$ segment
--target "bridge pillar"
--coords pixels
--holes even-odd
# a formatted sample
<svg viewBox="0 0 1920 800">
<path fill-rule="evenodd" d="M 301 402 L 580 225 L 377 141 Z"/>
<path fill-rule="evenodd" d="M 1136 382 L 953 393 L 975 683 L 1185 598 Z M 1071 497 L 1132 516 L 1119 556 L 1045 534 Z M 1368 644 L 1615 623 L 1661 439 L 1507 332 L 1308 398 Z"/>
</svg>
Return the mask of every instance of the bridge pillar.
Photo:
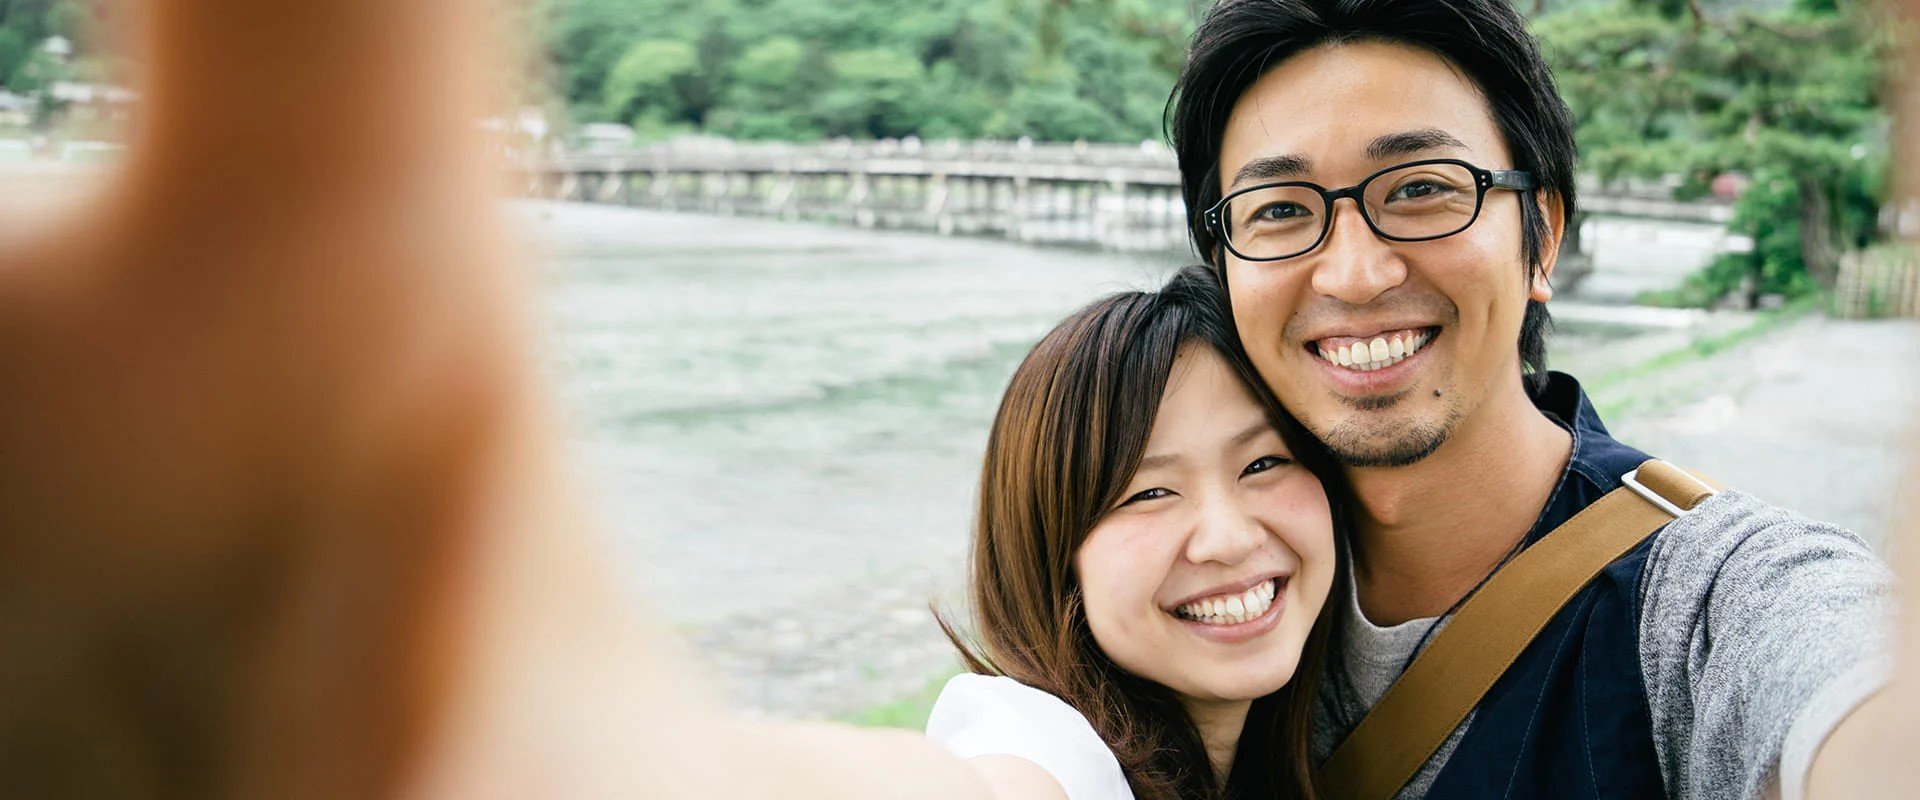
<svg viewBox="0 0 1920 800">
<path fill-rule="evenodd" d="M 774 174 L 772 182 L 772 187 L 767 199 L 768 208 L 784 219 L 790 219 L 797 215 L 794 203 L 797 180 L 793 172 L 787 171 Z"/>
<path fill-rule="evenodd" d="M 942 235 L 951 235 L 954 230 L 953 218 L 947 207 L 949 197 L 948 176 L 943 172 L 935 172 L 928 180 L 929 186 L 925 196 L 925 204 L 922 211 L 933 220 L 936 231 Z"/>
<path fill-rule="evenodd" d="M 671 193 L 673 189 L 672 185 L 674 174 L 662 169 L 656 169 L 651 175 L 648 187 L 648 193 L 653 201 L 652 208 L 665 208 L 670 206 Z"/>
<path fill-rule="evenodd" d="M 1018 241 L 1027 241 L 1031 229 L 1025 224 L 1032 212 L 1030 207 L 1031 201 L 1030 181 L 1027 175 L 1021 174 L 1013 178 L 1011 203 L 1004 228 L 1009 231 L 1012 238 Z"/>
<path fill-rule="evenodd" d="M 863 228 L 873 228 L 874 216 L 869 204 L 871 193 L 870 176 L 864 171 L 852 172 L 846 203 L 856 225 Z"/>
<path fill-rule="evenodd" d="M 1120 179 L 1110 179 L 1103 187 L 1092 209 L 1090 238 L 1104 248 L 1122 247 L 1128 244 L 1129 220 L 1132 202 L 1126 182 Z M 1093 191 L 1090 184 L 1088 190 Z"/>
<path fill-rule="evenodd" d="M 617 171 L 609 171 L 601 175 L 595 196 L 595 201 L 603 203 L 613 203 L 622 193 L 624 182 L 624 173 Z"/>
</svg>

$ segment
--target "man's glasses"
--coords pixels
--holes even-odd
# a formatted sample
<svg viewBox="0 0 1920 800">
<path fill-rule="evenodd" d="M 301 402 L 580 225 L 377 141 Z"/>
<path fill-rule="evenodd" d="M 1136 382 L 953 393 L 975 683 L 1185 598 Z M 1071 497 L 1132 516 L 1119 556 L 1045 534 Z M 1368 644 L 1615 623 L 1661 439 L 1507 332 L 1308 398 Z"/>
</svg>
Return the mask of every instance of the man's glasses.
<svg viewBox="0 0 1920 800">
<path fill-rule="evenodd" d="M 1367 225 L 1382 239 L 1404 242 L 1426 241 L 1454 235 L 1471 226 L 1480 213 L 1486 193 L 1491 189 L 1532 190 L 1536 184 L 1531 173 L 1517 170 L 1489 171 L 1457 159 L 1431 159 L 1394 166 L 1375 172 L 1354 186 L 1332 191 L 1305 181 L 1262 184 L 1231 192 L 1205 213 L 1205 223 L 1217 233 L 1231 253 L 1248 261 L 1275 261 L 1303 255 L 1319 247 L 1331 230 L 1333 202 L 1344 197 L 1354 199 Z"/>
</svg>

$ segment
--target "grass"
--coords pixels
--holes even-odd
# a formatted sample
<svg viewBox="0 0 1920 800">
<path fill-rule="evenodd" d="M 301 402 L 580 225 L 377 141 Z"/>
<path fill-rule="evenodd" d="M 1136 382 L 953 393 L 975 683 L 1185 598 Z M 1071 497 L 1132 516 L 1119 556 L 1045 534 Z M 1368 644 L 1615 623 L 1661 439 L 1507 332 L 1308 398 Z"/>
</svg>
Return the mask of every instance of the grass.
<svg viewBox="0 0 1920 800">
<path fill-rule="evenodd" d="M 1810 295 L 1789 302 L 1776 309 L 1761 313 L 1749 324 L 1711 336 L 1707 336 L 1634 365 L 1600 375 L 1584 382 L 1588 394 L 1594 397 L 1597 408 L 1603 419 L 1611 419 L 1629 412 L 1638 404 L 1635 397 L 1599 397 L 1634 381 L 1710 357 L 1758 338 L 1786 324 L 1800 319 L 1826 306 L 1828 299 L 1825 295 Z"/>
<path fill-rule="evenodd" d="M 837 717 L 837 721 L 867 727 L 903 728 L 917 730 L 923 730 L 934 703 L 945 684 L 959 670 L 944 670 L 931 679 L 920 689 L 884 704 Z"/>
</svg>

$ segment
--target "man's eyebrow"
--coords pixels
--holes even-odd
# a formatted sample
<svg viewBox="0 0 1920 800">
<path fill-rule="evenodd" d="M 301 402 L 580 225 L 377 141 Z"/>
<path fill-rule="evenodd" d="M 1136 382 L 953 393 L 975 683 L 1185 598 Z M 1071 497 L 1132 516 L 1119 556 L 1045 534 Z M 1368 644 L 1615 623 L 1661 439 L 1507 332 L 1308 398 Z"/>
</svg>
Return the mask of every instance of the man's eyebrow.
<svg viewBox="0 0 1920 800">
<path fill-rule="evenodd" d="M 1370 160 L 1381 161 L 1439 148 L 1466 148 L 1465 144 L 1452 135 L 1440 129 L 1429 128 L 1383 135 L 1375 139 L 1367 146 L 1366 155 Z"/>
<path fill-rule="evenodd" d="M 1289 154 L 1256 158 L 1239 168 L 1229 186 L 1238 186 L 1248 182 L 1301 177 L 1309 173 L 1310 161 L 1302 156 Z"/>
</svg>

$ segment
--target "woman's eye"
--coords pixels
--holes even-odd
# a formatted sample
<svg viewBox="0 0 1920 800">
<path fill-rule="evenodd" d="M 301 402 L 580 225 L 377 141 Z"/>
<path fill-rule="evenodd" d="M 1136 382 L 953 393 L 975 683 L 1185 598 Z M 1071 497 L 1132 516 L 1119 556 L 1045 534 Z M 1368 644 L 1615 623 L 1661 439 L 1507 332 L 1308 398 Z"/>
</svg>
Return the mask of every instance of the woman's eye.
<svg viewBox="0 0 1920 800">
<path fill-rule="evenodd" d="M 1142 491 L 1130 496 L 1121 502 L 1121 506 L 1163 498 L 1173 494 L 1169 489 L 1157 487 Z"/>
<path fill-rule="evenodd" d="M 1269 455 L 1257 459 L 1249 464 L 1243 471 L 1242 476 L 1260 473 L 1290 463 L 1290 459 L 1281 456 Z"/>
</svg>

